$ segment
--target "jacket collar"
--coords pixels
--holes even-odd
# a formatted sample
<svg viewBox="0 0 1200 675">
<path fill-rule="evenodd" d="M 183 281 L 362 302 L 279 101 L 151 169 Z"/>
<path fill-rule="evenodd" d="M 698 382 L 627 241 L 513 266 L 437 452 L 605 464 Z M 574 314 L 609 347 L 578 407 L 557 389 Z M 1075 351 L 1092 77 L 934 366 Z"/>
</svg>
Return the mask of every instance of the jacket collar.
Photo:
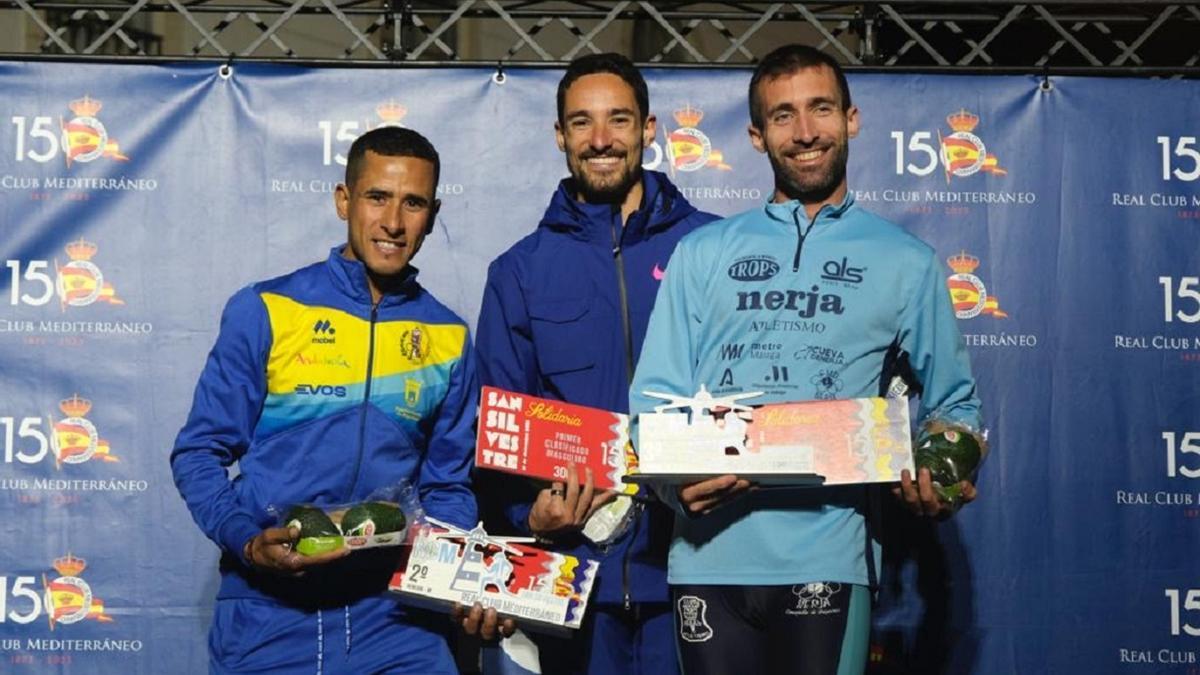
<svg viewBox="0 0 1200 675">
<path fill-rule="evenodd" d="M 795 199 L 780 203 L 770 201 L 765 204 L 765 213 L 773 220 L 792 226 L 796 223 L 805 223 L 809 221 L 802 203 Z M 853 191 L 848 190 L 844 198 L 839 204 L 826 204 L 820 210 L 809 226 L 813 227 L 820 223 L 839 220 L 854 204 Z"/>
<path fill-rule="evenodd" d="M 614 232 L 620 234 L 622 242 L 627 245 L 647 238 L 660 230 L 667 228 L 697 211 L 663 173 L 651 171 L 642 171 L 643 199 L 639 208 L 632 214 L 621 233 L 620 210 L 618 205 L 585 203 L 577 200 L 574 179 L 566 178 L 560 182 L 539 224 L 539 228 L 546 228 L 564 232 L 580 240 L 612 246 Z"/>
<path fill-rule="evenodd" d="M 342 244 L 331 248 L 326 264 L 336 289 L 356 302 L 372 305 L 372 299 L 365 266 L 359 261 L 346 258 L 341 254 L 347 244 Z M 384 295 L 380 301 L 380 306 L 396 304 L 414 296 L 419 292 L 420 287 L 416 279 L 419 270 L 410 264 L 401 273 L 402 277 L 396 291 Z"/>
</svg>

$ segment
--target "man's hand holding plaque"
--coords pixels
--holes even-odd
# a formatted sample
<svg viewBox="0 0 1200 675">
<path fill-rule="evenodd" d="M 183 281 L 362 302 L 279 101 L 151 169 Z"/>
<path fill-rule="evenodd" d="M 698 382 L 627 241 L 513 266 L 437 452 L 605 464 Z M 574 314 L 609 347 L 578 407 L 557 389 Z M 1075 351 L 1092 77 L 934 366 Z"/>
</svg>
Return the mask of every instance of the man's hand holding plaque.
<svg viewBox="0 0 1200 675">
<path fill-rule="evenodd" d="M 577 531 L 584 527 L 589 517 L 599 509 L 614 499 L 618 493 L 614 490 L 595 491 L 593 476 L 590 466 L 584 468 L 585 479 L 581 487 L 578 478 L 577 466 L 572 462 L 567 465 L 566 482 L 553 482 L 549 488 L 540 491 L 529 513 L 529 528 L 537 537 L 550 538 L 559 533 Z"/>
</svg>

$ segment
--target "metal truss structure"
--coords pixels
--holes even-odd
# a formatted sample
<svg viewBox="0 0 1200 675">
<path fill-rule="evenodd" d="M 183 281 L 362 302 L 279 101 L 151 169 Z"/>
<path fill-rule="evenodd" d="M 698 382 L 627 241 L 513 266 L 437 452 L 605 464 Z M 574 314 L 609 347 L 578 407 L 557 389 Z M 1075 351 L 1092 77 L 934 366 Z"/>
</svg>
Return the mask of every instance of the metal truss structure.
<svg viewBox="0 0 1200 675">
<path fill-rule="evenodd" d="M 1182 2 L 864 2 L 854 3 L 577 1 L 469 0 L 424 3 L 407 0 L 0 0 L 0 24 L 24 39 L 20 50 L 0 42 L 0 58 L 42 59 L 255 60 L 366 65 L 531 64 L 560 65 L 583 53 L 616 50 L 644 65 L 746 66 L 782 42 L 801 40 L 820 47 L 851 68 L 931 70 L 950 72 L 1071 72 L 1112 75 L 1200 77 L 1200 3 Z"/>
</svg>

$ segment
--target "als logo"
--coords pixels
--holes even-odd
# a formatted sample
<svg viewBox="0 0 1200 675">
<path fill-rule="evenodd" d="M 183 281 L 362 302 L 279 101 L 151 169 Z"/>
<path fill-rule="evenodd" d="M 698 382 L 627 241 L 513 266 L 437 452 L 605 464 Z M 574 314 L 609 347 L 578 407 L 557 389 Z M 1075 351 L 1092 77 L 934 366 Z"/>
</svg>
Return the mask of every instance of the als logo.
<svg viewBox="0 0 1200 675">
<path fill-rule="evenodd" d="M 116 294 L 112 284 L 106 281 L 101 269 L 91 261 L 98 249 L 97 244 L 80 239 L 67 245 L 65 250 L 71 261 L 60 267 L 55 259 L 57 277 L 55 285 L 61 308 L 65 311 L 66 307 L 84 307 L 99 301 L 115 305 L 126 304 Z"/>
<path fill-rule="evenodd" d="M 727 171 L 733 168 L 724 162 L 723 152 L 713 149 L 710 139 L 697 128 L 704 115 L 703 111 L 688 104 L 684 107 L 674 111 L 673 115 L 680 127 L 668 134 L 666 147 L 669 167 L 673 177 L 675 171 L 686 172 L 693 172 L 707 167 Z"/>
<path fill-rule="evenodd" d="M 946 173 L 947 183 L 951 176 L 967 177 L 981 171 L 999 176 L 1007 175 L 1007 171 L 999 166 L 996 156 L 988 153 L 983 141 L 972 132 L 980 122 L 980 117 L 963 109 L 946 117 L 949 125 L 954 132 L 943 138 L 939 132 L 940 150 L 940 158 Z"/>
<path fill-rule="evenodd" d="M 95 425 L 85 417 L 92 407 L 92 402 L 75 395 L 59 402 L 59 408 L 67 417 L 56 422 L 51 418 L 53 431 L 50 435 L 50 445 L 56 459 L 56 468 L 61 469 L 63 464 L 82 464 L 94 458 L 106 462 L 119 462 L 118 458 L 112 455 L 108 441 L 101 439 Z"/>
<path fill-rule="evenodd" d="M 320 319 L 313 325 L 313 329 L 314 336 L 311 341 L 314 344 L 335 344 L 336 340 L 335 336 L 336 330 L 332 323 L 326 319 Z"/>
<path fill-rule="evenodd" d="M 420 363 L 427 357 L 429 348 L 427 344 L 426 331 L 420 326 L 416 326 L 411 329 L 405 331 L 401 334 L 399 347 L 402 354 L 412 363 Z"/>
<path fill-rule="evenodd" d="M 43 600 L 52 631 L 58 624 L 73 624 L 85 619 L 90 619 L 102 622 L 113 622 L 112 617 L 105 613 L 103 602 L 94 596 L 91 587 L 79 575 L 87 568 L 86 560 L 68 554 L 53 561 L 53 567 L 60 575 L 49 582 L 43 573 L 44 596 Z"/>
<path fill-rule="evenodd" d="M 956 317 L 961 320 L 974 318 L 980 315 L 990 315 L 996 318 L 1007 318 L 1007 314 L 999 308 L 999 303 L 996 297 L 987 294 L 987 290 L 981 279 L 974 274 L 980 263 L 979 259 L 964 252 L 947 259 L 947 263 L 955 273 L 948 277 L 947 282 Z"/>
<path fill-rule="evenodd" d="M 740 258 L 732 263 L 726 272 L 732 280 L 747 282 L 754 281 L 765 281 L 775 276 L 780 270 L 780 266 L 774 258 L 764 255 L 756 255 Z"/>
<path fill-rule="evenodd" d="M 831 281 L 840 282 L 849 285 L 855 285 L 861 283 L 864 278 L 863 274 L 867 268 L 863 267 L 854 267 L 849 264 L 848 258 L 844 257 L 840 260 L 832 260 L 826 261 L 822 267 L 822 273 L 821 278 Z"/>
</svg>

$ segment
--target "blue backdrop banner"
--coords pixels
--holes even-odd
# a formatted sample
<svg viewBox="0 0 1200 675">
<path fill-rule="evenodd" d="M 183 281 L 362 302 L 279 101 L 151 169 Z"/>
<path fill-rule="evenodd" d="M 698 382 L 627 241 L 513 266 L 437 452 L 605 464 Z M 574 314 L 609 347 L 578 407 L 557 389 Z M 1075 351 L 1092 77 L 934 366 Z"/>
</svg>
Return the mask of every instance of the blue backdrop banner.
<svg viewBox="0 0 1200 675">
<path fill-rule="evenodd" d="M 180 673 L 206 670 L 205 637 L 217 581 L 217 549 L 196 528 L 172 482 L 167 458 L 227 298 L 240 287 L 323 258 L 346 234 L 332 203 L 351 140 L 381 123 L 413 127 L 432 139 L 442 156 L 441 214 L 417 261 L 425 286 L 470 322 L 477 316 L 487 263 L 535 226 L 566 166 L 553 138 L 558 71 L 458 69 L 354 70 L 239 64 L 225 77 L 215 65 L 131 66 L 0 62 L 0 443 L 0 672 Z M 885 562 L 869 666 L 876 673 L 1200 673 L 1200 203 L 1200 85 L 1195 82 L 887 74 L 850 77 L 863 128 L 851 145 L 850 185 L 859 203 L 907 227 L 938 250 L 980 385 L 993 449 L 979 481 L 981 498 L 950 520 L 931 524 L 889 509 L 883 531 Z M 759 206 L 773 194 L 770 166 L 747 141 L 746 70 L 646 70 L 659 135 L 644 155 L 645 166 L 668 173 L 697 207 L 726 215 Z"/>
</svg>

